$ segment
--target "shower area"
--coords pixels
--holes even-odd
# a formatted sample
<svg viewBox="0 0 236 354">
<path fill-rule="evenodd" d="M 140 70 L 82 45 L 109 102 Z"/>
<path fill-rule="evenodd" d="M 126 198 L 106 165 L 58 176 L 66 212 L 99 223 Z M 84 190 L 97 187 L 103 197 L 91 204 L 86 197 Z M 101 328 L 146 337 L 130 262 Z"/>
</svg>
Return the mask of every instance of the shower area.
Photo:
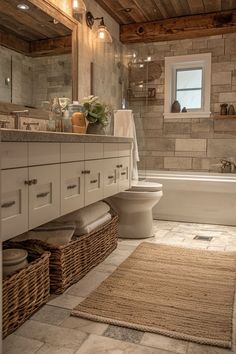
<svg viewBox="0 0 236 354">
<path fill-rule="evenodd" d="M 222 98 L 221 92 L 225 89 L 214 77 L 218 75 L 220 64 L 216 65 L 214 63 L 221 61 L 220 53 L 209 48 L 216 39 L 212 36 L 201 40 L 201 48 L 197 49 L 196 43 L 200 40 L 192 39 L 167 42 L 130 44 L 126 48 L 125 63 L 127 70 L 127 95 L 128 107 L 133 111 L 135 122 L 140 160 L 138 164 L 139 178 L 163 184 L 163 197 L 153 211 L 155 219 L 172 220 L 230 225 L 236 225 L 235 213 L 236 207 L 236 173 L 222 173 L 221 160 L 231 158 L 236 160 L 236 119 L 229 122 L 216 119 L 215 116 L 219 115 Z M 211 113 L 211 117 L 205 118 L 174 118 L 168 119 L 164 118 L 165 82 L 165 57 L 170 57 L 182 55 L 189 55 L 212 52 Z M 222 37 L 217 39 L 219 46 L 226 39 Z M 227 70 L 233 70 L 229 65 Z M 229 92 L 234 87 L 228 87 Z"/>
</svg>

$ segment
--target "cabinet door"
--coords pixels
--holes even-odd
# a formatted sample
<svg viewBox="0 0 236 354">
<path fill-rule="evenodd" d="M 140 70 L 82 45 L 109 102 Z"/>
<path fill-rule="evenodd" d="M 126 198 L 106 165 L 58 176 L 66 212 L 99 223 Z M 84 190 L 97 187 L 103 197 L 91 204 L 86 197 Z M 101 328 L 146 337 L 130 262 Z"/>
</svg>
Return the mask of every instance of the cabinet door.
<svg viewBox="0 0 236 354">
<path fill-rule="evenodd" d="M 1 178 L 1 218 L 2 236 L 2 240 L 6 240 L 19 234 L 23 233 L 28 230 L 28 187 L 24 182 L 28 180 L 28 168 L 21 168 L 15 169 L 2 171 Z"/>
<path fill-rule="evenodd" d="M 37 166 L 29 168 L 29 181 L 34 181 L 33 184 L 29 186 L 29 230 L 56 218 L 60 216 L 60 165 L 48 165 L 46 166 Z"/>
<path fill-rule="evenodd" d="M 67 163 L 61 164 L 61 214 L 63 215 L 78 209 L 84 206 L 84 174 L 81 173 L 84 169 L 84 162 L 75 162 L 73 163 Z"/>
<path fill-rule="evenodd" d="M 130 187 L 130 157 L 120 157 L 118 160 L 118 169 L 119 187 L 119 192 L 126 190 Z"/>
<path fill-rule="evenodd" d="M 119 190 L 118 185 L 118 171 L 117 167 L 118 161 L 117 157 L 112 159 L 104 159 L 103 162 L 103 174 L 104 172 L 103 181 L 103 197 L 106 198 L 113 195 L 118 193 Z"/>
<path fill-rule="evenodd" d="M 93 161 L 85 161 L 85 173 L 86 171 L 85 178 L 85 205 L 88 205 L 93 203 L 99 200 L 103 199 L 103 160 L 95 160 Z"/>
</svg>

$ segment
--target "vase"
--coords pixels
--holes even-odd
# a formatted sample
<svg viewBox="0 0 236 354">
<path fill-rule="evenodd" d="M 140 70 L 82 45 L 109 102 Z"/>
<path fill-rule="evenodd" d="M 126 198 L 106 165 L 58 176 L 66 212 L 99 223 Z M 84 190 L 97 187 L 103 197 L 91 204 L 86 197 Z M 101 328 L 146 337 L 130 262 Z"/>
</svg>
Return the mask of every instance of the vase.
<svg viewBox="0 0 236 354">
<path fill-rule="evenodd" d="M 179 113 L 181 110 L 181 106 L 179 102 L 180 101 L 175 100 L 172 105 L 171 108 L 171 112 L 174 113 Z"/>
<path fill-rule="evenodd" d="M 89 123 L 87 127 L 86 133 L 89 134 L 101 135 L 105 135 L 105 130 L 103 125 L 99 123 Z"/>
</svg>

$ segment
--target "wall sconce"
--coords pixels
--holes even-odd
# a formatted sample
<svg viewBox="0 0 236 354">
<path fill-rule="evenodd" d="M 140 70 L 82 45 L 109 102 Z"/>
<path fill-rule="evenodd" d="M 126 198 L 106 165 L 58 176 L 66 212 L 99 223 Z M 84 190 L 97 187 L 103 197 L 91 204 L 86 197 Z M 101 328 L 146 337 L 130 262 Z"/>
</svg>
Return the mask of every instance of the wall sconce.
<svg viewBox="0 0 236 354">
<path fill-rule="evenodd" d="M 83 0 L 72 0 L 72 7 L 73 17 L 79 20 L 80 20 L 81 15 L 85 13 L 87 9 L 86 10 L 86 6 Z"/>
<path fill-rule="evenodd" d="M 96 31 L 96 39 L 100 42 L 105 42 L 112 43 L 112 38 L 104 22 L 104 18 L 103 17 L 99 17 L 95 18 L 94 17 L 91 12 L 87 12 L 86 15 L 86 21 L 87 25 L 91 30 L 96 20 L 100 20 L 100 23 Z"/>
</svg>

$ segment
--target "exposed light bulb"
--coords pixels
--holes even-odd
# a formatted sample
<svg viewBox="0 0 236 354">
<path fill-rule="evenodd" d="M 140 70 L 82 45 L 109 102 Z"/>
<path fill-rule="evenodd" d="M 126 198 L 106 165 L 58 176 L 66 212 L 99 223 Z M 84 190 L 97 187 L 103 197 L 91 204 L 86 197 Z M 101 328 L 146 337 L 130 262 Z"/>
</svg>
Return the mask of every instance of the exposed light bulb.
<svg viewBox="0 0 236 354">
<path fill-rule="evenodd" d="M 105 25 L 100 24 L 98 27 L 98 28 L 96 32 L 96 36 L 98 41 L 103 42 L 110 43 L 112 42 L 112 38 L 110 34 Z"/>
<path fill-rule="evenodd" d="M 83 0 L 72 0 L 72 6 L 73 12 L 78 14 L 82 14 L 86 12 L 86 6 Z"/>
<path fill-rule="evenodd" d="M 151 61 L 151 56 L 148 56 L 147 59 L 147 61 Z"/>
</svg>

